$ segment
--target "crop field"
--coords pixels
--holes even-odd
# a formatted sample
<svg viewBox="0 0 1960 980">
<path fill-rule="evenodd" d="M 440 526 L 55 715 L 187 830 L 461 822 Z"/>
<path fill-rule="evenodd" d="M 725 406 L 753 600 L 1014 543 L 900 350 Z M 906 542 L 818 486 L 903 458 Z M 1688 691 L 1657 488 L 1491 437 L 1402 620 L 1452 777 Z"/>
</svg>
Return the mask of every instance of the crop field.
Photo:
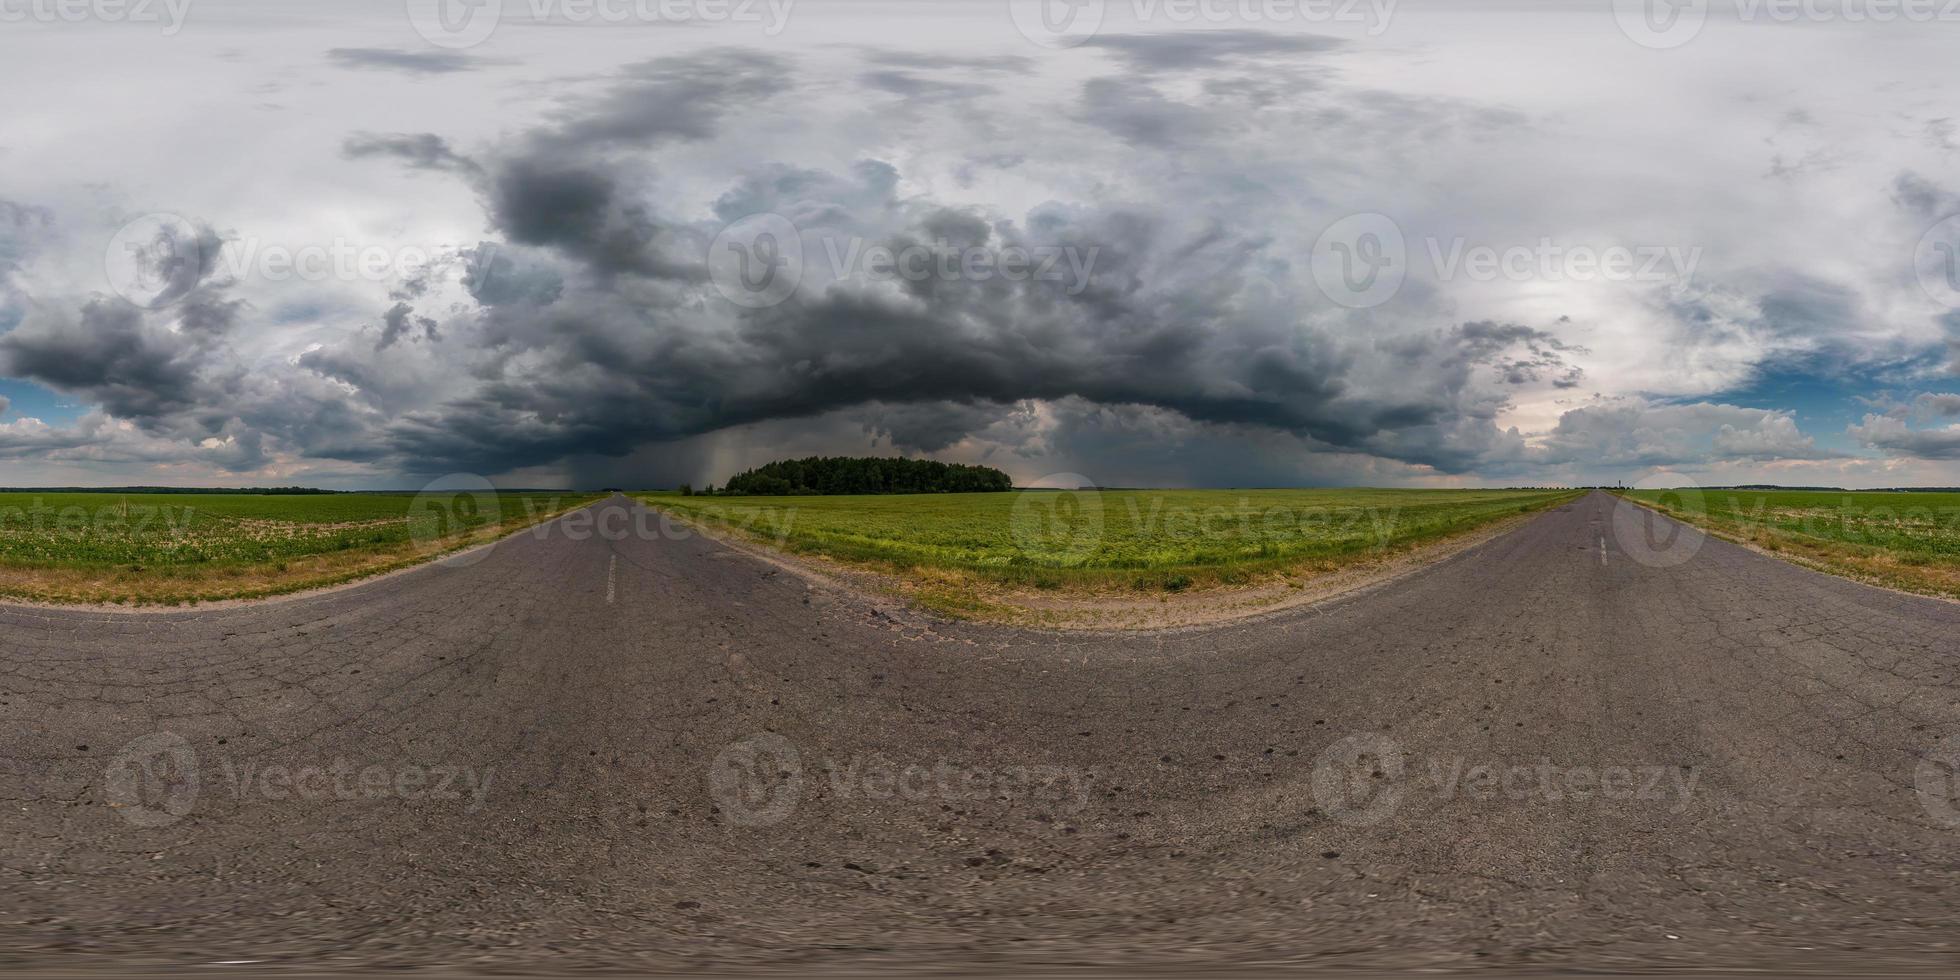
<svg viewBox="0 0 1960 980">
<path fill-rule="evenodd" d="M 42 493 L 0 493 L 0 595 L 45 601 L 183 602 L 268 595 L 343 581 L 403 566 L 498 535 L 595 499 L 571 494 L 323 494 L 313 495 Z"/>
<path fill-rule="evenodd" d="M 1574 491 L 1307 489 L 1299 490 L 1028 490 L 1003 493 L 755 497 L 641 495 L 649 504 L 794 551 L 895 570 L 918 569 L 952 571 L 998 583 L 1039 588 L 1121 588 L 1178 591 L 1195 586 L 1239 583 L 1258 573 L 1287 571 L 1311 573 L 1401 550 L 1571 499 Z"/>
<path fill-rule="evenodd" d="M 1709 489 L 1705 490 L 1641 490 L 1625 492 L 1632 498 L 1721 535 L 1832 572 L 1906 590 L 1960 598 L 1960 493 L 1916 492 L 1765 491 Z"/>
</svg>

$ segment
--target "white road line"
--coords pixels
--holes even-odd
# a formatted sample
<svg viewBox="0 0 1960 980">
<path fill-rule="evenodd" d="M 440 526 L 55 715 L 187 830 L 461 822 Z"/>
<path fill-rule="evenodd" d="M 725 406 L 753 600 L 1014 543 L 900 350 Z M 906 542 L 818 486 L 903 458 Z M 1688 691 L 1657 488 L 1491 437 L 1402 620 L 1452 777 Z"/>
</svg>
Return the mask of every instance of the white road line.
<svg viewBox="0 0 1960 980">
<path fill-rule="evenodd" d="M 1607 552 L 1603 534 L 1599 539 L 1600 557 L 1602 566 L 1607 565 Z"/>
<path fill-rule="evenodd" d="M 606 595 L 606 602 L 612 605 L 615 601 L 616 590 L 615 588 L 617 555 L 613 554 L 609 559 Z"/>
</svg>

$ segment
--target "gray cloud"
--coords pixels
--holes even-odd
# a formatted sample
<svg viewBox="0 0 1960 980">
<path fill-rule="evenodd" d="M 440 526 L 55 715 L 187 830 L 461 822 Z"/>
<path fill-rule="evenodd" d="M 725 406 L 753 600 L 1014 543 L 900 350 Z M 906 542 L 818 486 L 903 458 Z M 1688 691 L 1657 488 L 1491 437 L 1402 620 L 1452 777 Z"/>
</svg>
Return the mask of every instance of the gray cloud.
<svg viewBox="0 0 1960 980">
<path fill-rule="evenodd" d="M 199 378 L 199 352 L 194 339 L 147 324 L 138 308 L 116 300 L 98 300 L 85 305 L 76 316 L 48 307 L 37 308 L 15 329 L 0 338 L 0 375 L 33 379 L 58 390 L 80 395 L 117 417 L 156 427 L 199 408 L 205 397 Z"/>
<path fill-rule="evenodd" d="M 1930 330 L 1884 323 L 1902 305 L 1828 233 L 1811 223 L 1771 229 L 1749 196 L 1785 212 L 1786 189 L 1758 187 L 1763 153 L 1753 133 L 1717 207 L 1669 211 L 1620 201 L 1613 182 L 1632 177 L 1647 202 L 1694 189 L 1721 160 L 1670 143 L 1681 167 L 1552 164 L 1546 151 L 1611 134 L 1563 101 L 1504 88 L 1533 114 L 1438 88 L 1431 60 L 1402 77 L 1389 59 L 1414 47 L 1374 48 L 1376 88 L 1357 88 L 1336 40 L 1246 30 L 1097 37 L 1084 51 L 991 56 L 827 47 L 797 57 L 727 49 L 643 60 L 597 74 L 597 42 L 550 85 L 444 102 L 458 86 L 400 86 L 401 113 L 346 112 L 336 120 L 348 169 L 293 166 L 300 204 L 206 205 L 242 234 L 306 226 L 326 206 L 378 241 L 427 233 L 465 236 L 398 283 L 232 284 L 206 262 L 184 266 L 167 307 L 140 311 L 59 280 L 101 264 L 90 230 L 68 254 L 32 261 L 47 215 L 0 205 L 0 370 L 102 408 L 101 421 L 51 431 L 13 422 L 8 439 L 43 451 L 300 471 L 320 460 L 373 472 L 606 473 L 606 483 L 788 452 L 895 451 L 1082 472 L 1109 483 L 1392 483 L 1578 472 L 1580 468 L 1835 459 L 1783 412 L 1724 404 L 1723 391 L 1790 364 L 1900 365 L 1887 384 L 1925 387 Z M 1707 242 L 1711 260 L 1693 285 L 1438 282 L 1414 273 L 1389 305 L 1360 312 L 1334 307 L 1313 286 L 1311 242 L 1334 216 L 1380 208 L 1411 233 L 1525 244 L 1564 229 L 1618 240 Z M 1093 259 L 1074 282 L 944 278 L 882 281 L 824 270 L 825 248 L 914 244 L 977 248 L 1056 246 Z M 707 276 L 706 250 L 728 221 L 767 210 L 796 222 L 810 263 L 802 290 L 780 306 L 752 311 L 729 303 Z M 1945 209 L 1953 198 L 1929 179 L 1847 155 L 1865 189 L 1853 204 L 1890 225 Z M 1929 396 L 1898 431 L 1868 421 L 1865 458 L 1935 449 L 1947 403 Z M 340 48 L 336 65 L 433 75 L 489 66 L 483 58 L 399 64 L 409 53 Z M 1830 112 L 1788 114 L 1786 160 L 1833 135 Z M 379 132 L 418 118 L 442 120 L 437 132 Z M 48 273 L 31 304 L 17 275 Z M 291 80 L 295 109 L 321 75 Z M 66 220 L 89 209 L 53 193 Z M 136 210 L 197 203 L 136 200 Z M 1742 243 L 1719 241 L 1732 217 Z M 1580 387 L 1615 397 L 1573 400 Z"/>
<path fill-rule="evenodd" d="M 1035 59 L 1016 55 L 981 56 L 977 57 L 955 55 L 939 52 L 929 53 L 887 48 L 865 48 L 864 60 L 870 63 L 891 67 L 966 73 L 975 72 L 1002 73 L 1030 71 L 1037 66 Z"/>
<path fill-rule="evenodd" d="M 1913 429 L 1903 420 L 1887 415 L 1867 414 L 1861 423 L 1849 426 L 1847 432 L 1867 446 L 1893 455 L 1932 460 L 1960 460 L 1960 424 L 1934 429 Z"/>
<path fill-rule="evenodd" d="M 945 101 L 968 98 L 993 92 L 990 86 L 961 82 L 953 82 L 927 78 L 912 72 L 893 69 L 883 69 L 862 74 L 859 81 L 866 87 L 920 101 Z"/>
<path fill-rule="evenodd" d="M 343 142 L 342 154 L 349 159 L 380 157 L 397 159 L 413 169 L 453 171 L 467 173 L 477 173 L 481 170 L 475 162 L 454 151 L 446 140 L 432 133 L 408 134 L 356 133 Z"/>
<path fill-rule="evenodd" d="M 410 74 L 444 74 L 474 70 L 482 66 L 482 60 L 461 52 L 446 50 L 418 50 L 414 51 L 372 48 L 335 48 L 327 52 L 329 59 L 336 65 L 342 68 L 392 71 Z"/>
<path fill-rule="evenodd" d="M 1283 34 L 1252 30 L 1206 30 L 1190 32 L 1098 35 L 1084 42 L 1084 46 L 1109 51 L 1132 72 L 1139 74 L 1167 73 L 1235 66 L 1250 61 L 1283 56 L 1294 57 L 1334 50 L 1345 43 L 1337 38 L 1315 35 Z"/>
<path fill-rule="evenodd" d="M 380 337 L 375 346 L 376 351 L 385 350 L 416 330 L 420 331 L 418 339 L 432 342 L 441 340 L 438 322 L 426 316 L 414 316 L 412 307 L 405 302 L 398 302 L 383 315 L 383 325 Z"/>
<path fill-rule="evenodd" d="M 1616 399 L 1585 405 L 1563 413 L 1541 448 L 1526 457 L 1528 462 L 1626 468 L 1697 466 L 1720 460 L 1816 460 L 1836 458 L 1842 455 L 1816 446 L 1814 439 L 1802 433 L 1789 413 L 1714 403 L 1654 404 L 1638 399 Z"/>
</svg>

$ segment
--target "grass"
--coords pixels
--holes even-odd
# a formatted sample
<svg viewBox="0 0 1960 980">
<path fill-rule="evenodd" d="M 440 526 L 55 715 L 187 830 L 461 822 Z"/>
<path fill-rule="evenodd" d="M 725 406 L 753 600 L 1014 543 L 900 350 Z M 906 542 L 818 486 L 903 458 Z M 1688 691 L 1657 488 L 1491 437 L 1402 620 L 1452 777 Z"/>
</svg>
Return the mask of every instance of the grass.
<svg viewBox="0 0 1960 980">
<path fill-rule="evenodd" d="M 597 499 L 591 495 L 438 493 L 293 495 L 54 493 L 0 493 L 0 596 L 50 602 L 180 603 L 266 596 L 343 582 L 400 568 L 507 533 Z"/>
<path fill-rule="evenodd" d="M 1960 599 L 1960 493 L 1845 492 L 1841 491 L 1637 490 L 1624 495 L 1722 536 L 1833 573 L 1902 590 Z"/>
<path fill-rule="evenodd" d="M 640 499 L 683 517 L 729 528 L 784 549 L 937 582 L 946 606 L 961 606 L 960 589 L 973 582 L 1013 588 L 1078 592 L 1125 590 L 1176 592 L 1243 583 L 1272 574 L 1317 574 L 1460 534 L 1499 520 L 1573 499 L 1575 491 L 1308 489 L 1301 490 L 1021 491 L 1006 493 L 871 496 L 714 497 L 643 494 Z"/>
</svg>

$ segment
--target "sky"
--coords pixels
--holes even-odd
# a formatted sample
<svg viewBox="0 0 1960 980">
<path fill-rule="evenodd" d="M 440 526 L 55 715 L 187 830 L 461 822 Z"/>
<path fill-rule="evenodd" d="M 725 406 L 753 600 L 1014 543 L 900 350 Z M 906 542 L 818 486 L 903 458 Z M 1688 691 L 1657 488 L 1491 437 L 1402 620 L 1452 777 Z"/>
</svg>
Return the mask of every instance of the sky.
<svg viewBox="0 0 1960 980">
<path fill-rule="evenodd" d="M 459 472 L 510 486 L 703 486 L 770 459 L 815 454 L 911 455 L 998 466 L 1026 486 L 1468 486 L 1682 482 L 1874 487 L 1960 484 L 1960 6 L 1911 0 L 1470 0 L 257 0 L 0 0 L 0 464 L 0 486 L 148 484 L 412 489 Z"/>
</svg>

